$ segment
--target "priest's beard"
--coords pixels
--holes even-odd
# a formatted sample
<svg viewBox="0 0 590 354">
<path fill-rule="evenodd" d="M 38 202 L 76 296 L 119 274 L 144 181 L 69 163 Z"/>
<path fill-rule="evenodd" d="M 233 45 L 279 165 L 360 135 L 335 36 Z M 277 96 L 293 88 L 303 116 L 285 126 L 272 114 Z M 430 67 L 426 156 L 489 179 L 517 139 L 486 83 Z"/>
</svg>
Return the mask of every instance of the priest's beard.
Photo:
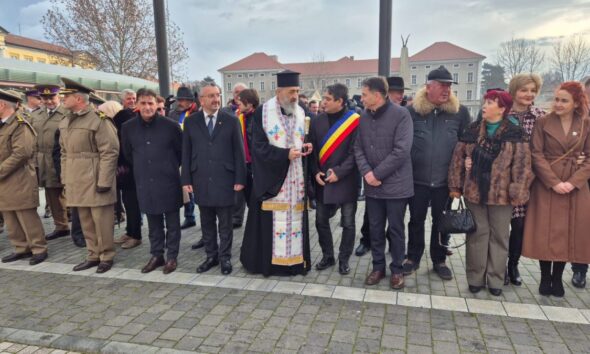
<svg viewBox="0 0 590 354">
<path fill-rule="evenodd" d="M 291 115 L 295 113 L 298 104 L 297 101 L 293 102 L 290 102 L 288 99 L 284 101 L 280 100 L 280 105 L 283 109 L 287 115 Z"/>
</svg>

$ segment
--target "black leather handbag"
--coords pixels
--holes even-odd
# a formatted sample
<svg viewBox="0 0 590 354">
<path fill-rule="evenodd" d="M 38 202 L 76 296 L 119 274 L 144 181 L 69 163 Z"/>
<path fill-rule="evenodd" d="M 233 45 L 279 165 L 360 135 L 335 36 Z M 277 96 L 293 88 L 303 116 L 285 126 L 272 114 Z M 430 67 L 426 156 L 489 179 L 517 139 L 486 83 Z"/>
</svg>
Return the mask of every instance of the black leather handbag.
<svg viewBox="0 0 590 354">
<path fill-rule="evenodd" d="M 438 223 L 439 243 L 443 247 L 441 240 L 441 235 L 446 234 L 465 234 L 474 232 L 477 228 L 474 217 L 469 209 L 465 207 L 462 197 L 459 200 L 459 205 L 457 209 L 452 209 L 453 198 L 448 198 L 446 206 L 442 213 Z M 460 245 L 452 248 L 458 248 L 466 243 Z"/>
</svg>

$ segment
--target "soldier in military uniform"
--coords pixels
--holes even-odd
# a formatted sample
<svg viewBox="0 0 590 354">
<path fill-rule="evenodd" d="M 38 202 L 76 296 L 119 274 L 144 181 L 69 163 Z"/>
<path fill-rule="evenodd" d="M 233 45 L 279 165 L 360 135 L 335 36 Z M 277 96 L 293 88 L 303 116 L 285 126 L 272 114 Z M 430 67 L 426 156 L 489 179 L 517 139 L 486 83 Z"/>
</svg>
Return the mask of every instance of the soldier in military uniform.
<svg viewBox="0 0 590 354">
<path fill-rule="evenodd" d="M 61 78 L 65 85 L 63 105 L 72 112 L 60 122 L 61 168 L 62 180 L 65 184 L 66 199 L 68 206 L 77 208 L 88 251 L 87 259 L 73 268 L 76 272 L 97 266 L 96 273 L 103 273 L 111 269 L 115 253 L 113 240 L 114 226 L 114 204 L 116 200 L 116 182 L 115 178 L 117 161 L 119 153 L 119 144 L 114 123 L 103 113 L 91 109 L 89 102 L 89 95 L 93 90 L 70 79 Z"/>
<path fill-rule="evenodd" d="M 38 110 L 31 115 L 31 123 L 37 134 L 36 145 L 36 164 L 38 175 L 39 186 L 44 188 L 46 201 L 50 208 L 55 227 L 54 231 L 46 235 L 46 240 L 52 240 L 61 237 L 68 236 L 70 233 L 68 222 L 63 185 L 57 175 L 52 156 L 55 139 L 55 135 L 60 123 L 70 112 L 61 104 L 59 96 L 60 91 L 60 87 L 56 85 L 36 85 L 35 87 L 40 94 L 44 105 L 44 108 Z"/>
<path fill-rule="evenodd" d="M 48 256 L 43 227 L 39 216 L 36 210 L 39 205 L 39 193 L 37 180 L 32 160 L 35 138 L 35 132 L 24 116 L 26 113 L 16 112 L 17 106 L 21 98 L 13 94 L 0 90 L 0 148 L 0 210 L 4 217 L 8 233 L 8 237 L 16 252 L 2 258 L 2 263 L 11 262 L 21 259 L 30 258 L 29 263 L 33 265 L 43 262 Z"/>
<path fill-rule="evenodd" d="M 32 89 L 25 91 L 26 101 L 26 105 L 24 105 L 24 108 L 27 113 L 31 114 L 41 109 L 42 102 L 41 97 L 38 90 L 35 88 L 36 89 Z"/>
</svg>

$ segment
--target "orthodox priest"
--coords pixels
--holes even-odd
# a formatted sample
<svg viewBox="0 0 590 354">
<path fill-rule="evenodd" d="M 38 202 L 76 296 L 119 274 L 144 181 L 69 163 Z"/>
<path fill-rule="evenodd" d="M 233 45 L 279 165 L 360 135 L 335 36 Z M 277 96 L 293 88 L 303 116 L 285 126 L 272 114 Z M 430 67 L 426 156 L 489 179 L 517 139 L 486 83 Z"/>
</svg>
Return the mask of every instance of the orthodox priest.
<svg viewBox="0 0 590 354">
<path fill-rule="evenodd" d="M 309 237 L 308 216 L 304 201 L 305 187 L 304 165 L 306 158 L 312 151 L 312 143 L 305 143 L 306 119 L 303 109 L 298 105 L 299 86 L 299 73 L 287 70 L 277 74 L 277 85 L 276 96 L 257 108 L 251 126 L 252 145 L 251 149 L 253 176 L 253 188 L 245 232 L 241 249 L 240 260 L 246 270 L 253 273 L 261 273 L 265 276 L 306 274 L 311 267 Z"/>
</svg>

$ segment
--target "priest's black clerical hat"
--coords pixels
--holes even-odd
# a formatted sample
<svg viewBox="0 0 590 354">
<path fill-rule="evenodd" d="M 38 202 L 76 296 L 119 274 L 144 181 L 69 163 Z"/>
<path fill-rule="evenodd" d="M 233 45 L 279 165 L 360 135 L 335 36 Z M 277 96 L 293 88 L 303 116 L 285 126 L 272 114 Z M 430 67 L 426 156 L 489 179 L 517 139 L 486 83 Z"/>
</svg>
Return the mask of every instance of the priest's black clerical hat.
<svg viewBox="0 0 590 354">
<path fill-rule="evenodd" d="M 289 70 L 285 70 L 276 74 L 277 78 L 277 87 L 299 87 L 300 85 L 299 77 L 300 73 Z"/>
</svg>

